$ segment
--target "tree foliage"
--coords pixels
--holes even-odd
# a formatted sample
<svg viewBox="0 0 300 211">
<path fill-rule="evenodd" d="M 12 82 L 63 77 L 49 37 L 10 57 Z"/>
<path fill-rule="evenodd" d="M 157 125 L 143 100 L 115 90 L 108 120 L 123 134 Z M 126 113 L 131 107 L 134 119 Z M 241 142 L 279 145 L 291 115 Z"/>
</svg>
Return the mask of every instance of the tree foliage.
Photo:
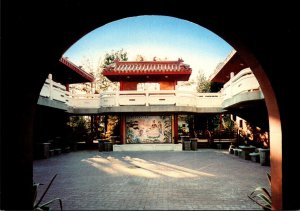
<svg viewBox="0 0 300 211">
<path fill-rule="evenodd" d="M 112 50 L 111 53 L 106 53 L 105 56 L 104 60 L 101 66 L 103 68 L 104 68 L 109 65 L 111 64 L 117 59 L 121 61 L 126 61 L 128 60 L 127 53 L 128 52 L 126 52 L 122 49 L 117 51 L 116 52 Z"/>
<path fill-rule="evenodd" d="M 96 79 L 94 83 L 95 91 L 96 94 L 101 92 L 102 91 L 106 91 L 110 88 L 114 89 L 118 89 L 118 83 L 116 82 L 112 82 L 105 77 L 102 73 L 104 68 L 111 64 L 117 59 L 121 61 L 127 61 L 128 59 L 127 52 L 122 49 L 117 51 L 112 50 L 110 53 L 106 53 L 104 59 L 100 58 L 99 59 L 97 64 L 95 67 L 92 63 L 88 58 L 84 61 L 84 67 L 86 70 L 94 75 Z"/>
<path fill-rule="evenodd" d="M 199 71 L 198 73 L 197 80 L 196 91 L 199 93 L 207 93 L 211 91 L 211 83 L 206 77 L 203 72 Z"/>
<path fill-rule="evenodd" d="M 235 126 L 235 122 L 231 119 L 231 114 L 224 114 L 222 120 L 223 127 L 224 129 L 229 131 L 233 131 Z"/>
</svg>

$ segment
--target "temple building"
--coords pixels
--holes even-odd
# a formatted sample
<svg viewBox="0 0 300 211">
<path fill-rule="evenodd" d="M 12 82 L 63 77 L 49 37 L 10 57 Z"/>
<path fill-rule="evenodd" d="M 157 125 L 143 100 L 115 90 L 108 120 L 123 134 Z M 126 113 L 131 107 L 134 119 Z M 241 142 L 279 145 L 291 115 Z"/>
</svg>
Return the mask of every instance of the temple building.
<svg viewBox="0 0 300 211">
<path fill-rule="evenodd" d="M 120 82 L 120 93 L 117 99 L 119 104 L 117 113 L 120 118 L 120 140 L 121 144 L 166 144 L 177 143 L 178 139 L 178 113 L 175 108 L 176 102 L 175 91 L 178 81 L 188 81 L 192 71 L 189 65 L 183 63 L 181 58 L 176 61 L 121 61 L 117 60 L 113 63 L 107 66 L 103 71 L 103 75 L 113 82 Z M 114 100 L 111 105 L 116 103 Z"/>
</svg>

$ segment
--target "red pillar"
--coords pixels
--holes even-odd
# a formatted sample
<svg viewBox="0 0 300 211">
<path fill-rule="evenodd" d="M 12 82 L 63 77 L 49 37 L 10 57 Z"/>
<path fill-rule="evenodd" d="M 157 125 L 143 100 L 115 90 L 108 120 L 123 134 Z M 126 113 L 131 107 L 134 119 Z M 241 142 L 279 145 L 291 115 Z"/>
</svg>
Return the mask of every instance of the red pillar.
<svg viewBox="0 0 300 211">
<path fill-rule="evenodd" d="M 177 144 L 178 142 L 178 115 L 176 114 L 174 114 L 174 143 Z"/>
<path fill-rule="evenodd" d="M 222 114 L 220 114 L 220 124 L 219 122 L 220 126 L 220 130 L 224 129 L 223 128 L 222 119 Z"/>
<path fill-rule="evenodd" d="M 121 114 L 120 117 L 120 142 L 121 144 L 125 144 L 126 143 L 125 140 L 126 136 L 125 132 L 126 124 L 125 119 L 125 115 Z"/>
</svg>

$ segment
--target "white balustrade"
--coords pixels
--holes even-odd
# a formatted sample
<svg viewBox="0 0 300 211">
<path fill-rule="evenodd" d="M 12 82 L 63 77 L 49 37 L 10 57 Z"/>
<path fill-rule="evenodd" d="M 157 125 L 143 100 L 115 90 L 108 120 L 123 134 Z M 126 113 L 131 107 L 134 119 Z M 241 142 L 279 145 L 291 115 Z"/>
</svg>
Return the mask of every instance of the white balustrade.
<svg viewBox="0 0 300 211">
<path fill-rule="evenodd" d="M 130 105 L 143 105 L 147 106 L 156 105 L 175 105 L 179 106 L 216 107 L 220 107 L 222 102 L 221 93 L 204 93 L 200 94 L 195 92 L 184 91 L 172 90 L 161 90 L 159 91 L 144 91 L 146 92 L 138 91 L 128 91 L 108 92 L 104 92 L 100 94 L 100 106 L 103 107 L 119 106 Z"/>
<path fill-rule="evenodd" d="M 236 95 L 241 93 L 255 91 L 260 90 L 260 86 L 256 78 L 252 72 L 250 68 L 246 68 L 233 77 L 226 83 L 224 85 L 223 90 L 222 88 L 223 100 L 224 100 L 228 99 Z"/>
<path fill-rule="evenodd" d="M 76 108 L 97 108 L 104 107 L 127 106 L 137 106 L 135 105 L 143 106 L 168 105 L 202 107 L 221 107 L 224 100 L 232 97 L 240 93 L 259 89 L 259 84 L 249 68 L 243 70 L 229 80 L 224 86 L 220 93 L 199 93 L 188 91 L 170 90 L 148 91 L 127 91 L 103 92 L 100 94 L 71 94 L 67 91 L 65 86 L 59 83 L 54 82 L 50 77 L 46 80 L 40 92 L 40 96 L 46 97 L 52 100 L 56 100 L 66 104 L 71 107 Z"/>
<path fill-rule="evenodd" d="M 220 93 L 198 93 L 197 96 L 197 101 L 196 106 L 199 107 L 221 107 L 223 99 L 221 96 L 223 95 Z"/>
<path fill-rule="evenodd" d="M 196 92 L 182 91 L 176 91 L 176 105 L 179 106 L 196 106 L 197 99 Z"/>
<path fill-rule="evenodd" d="M 74 94 L 70 95 L 68 106 L 75 108 L 99 108 L 100 106 L 100 101 L 99 94 Z"/>
<path fill-rule="evenodd" d="M 119 97 L 115 100 L 118 102 L 119 106 L 138 105 L 146 105 L 147 101 L 146 98 L 146 94 L 145 92 L 137 91 L 119 91 L 117 96 Z"/>
<path fill-rule="evenodd" d="M 159 92 L 155 91 L 150 91 L 146 92 L 148 97 L 147 98 L 147 105 L 175 105 L 176 103 L 176 93 L 173 91 L 175 90 L 160 90 Z"/>
<path fill-rule="evenodd" d="M 54 100 L 66 103 L 68 102 L 68 94 L 66 91 L 66 87 L 63 85 L 59 83 L 52 81 L 52 79 L 47 78 L 41 90 L 40 95 L 41 96 L 49 98 L 50 100 Z"/>
<path fill-rule="evenodd" d="M 50 85 L 46 83 L 45 82 L 41 90 L 40 95 L 41 96 L 49 98 L 50 96 Z"/>
</svg>

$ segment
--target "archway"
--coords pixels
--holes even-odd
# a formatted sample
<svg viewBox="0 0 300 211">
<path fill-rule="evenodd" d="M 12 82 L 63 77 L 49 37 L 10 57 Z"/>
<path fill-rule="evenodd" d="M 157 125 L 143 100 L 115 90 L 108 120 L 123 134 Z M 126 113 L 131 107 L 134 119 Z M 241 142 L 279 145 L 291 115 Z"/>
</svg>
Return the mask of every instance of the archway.
<svg viewBox="0 0 300 211">
<path fill-rule="evenodd" d="M 249 48 L 246 47 L 244 43 L 240 42 L 239 38 L 232 39 L 229 35 L 228 41 L 235 49 L 239 54 L 244 62 L 249 65 L 251 69 L 255 75 L 259 83 L 264 94 L 265 100 L 267 107 L 269 115 L 269 122 L 271 145 L 271 158 L 272 166 L 271 164 L 272 184 L 272 201 L 274 207 L 282 207 L 281 200 L 282 202 L 282 166 L 281 162 L 282 162 L 281 128 L 280 115 L 278 106 L 276 101 L 276 97 L 268 77 L 259 62 L 251 52 Z M 228 38 L 228 34 L 225 33 L 224 36 Z M 115 21 L 122 20 L 120 19 Z"/>
<path fill-rule="evenodd" d="M 167 15 L 191 21 L 211 30 L 222 37 L 236 49 L 251 66 L 263 89 L 268 107 L 271 137 L 272 175 L 277 175 L 277 179 L 273 176 L 272 193 L 274 209 L 294 209 L 298 207 L 296 196 L 288 196 L 288 192 L 297 181 L 294 175 L 294 167 L 296 156 L 296 149 L 289 143 L 294 137 L 293 132 L 296 126 L 292 123 L 293 115 L 285 104 L 292 100 L 292 94 L 297 88 L 292 86 L 296 84 L 296 79 L 281 74 L 278 70 L 296 68 L 289 61 L 296 59 L 294 55 L 279 55 L 275 49 L 282 52 L 290 52 L 296 38 L 295 27 L 293 23 L 295 13 L 291 11 L 288 15 L 278 18 L 277 13 L 283 9 L 281 4 L 271 11 L 267 8 L 255 5 L 249 5 L 241 10 L 232 9 L 228 3 L 224 4 L 206 6 L 202 11 L 192 2 L 181 5 L 172 4 L 168 2 L 151 2 L 137 4 L 133 2 L 127 2 L 117 3 L 119 8 L 128 8 L 120 13 L 110 11 L 108 6 L 101 3 L 100 7 L 105 9 L 99 11 L 99 7 L 96 3 L 75 1 L 75 2 L 64 1 L 58 4 L 52 2 L 42 6 L 37 10 L 35 4 L 26 2 L 15 5 L 8 5 L 3 15 L 7 18 L 3 25 L 5 33 L 3 37 L 4 49 L 6 53 L 1 76 L 7 79 L 1 83 L 1 98 L 5 112 L 2 116 L 2 122 L 5 122 L 5 130 L 2 130 L 1 138 L 2 142 L 1 167 L 4 173 L 1 177 L 1 205 L 3 209 L 31 209 L 32 164 L 32 151 L 31 147 L 32 127 L 35 106 L 40 89 L 49 71 L 53 70 L 64 50 L 86 33 L 103 24 L 126 17 L 144 14 L 156 14 Z M 11 87 L 9 79 L 19 86 L 12 87 L 13 93 L 19 93 L 18 97 L 13 96 L 3 90 Z M 280 80 L 291 80 L 292 88 L 280 86 Z M 274 47 L 275 42 L 270 39 L 271 35 L 279 40 L 284 38 L 285 42 Z M 282 23 L 282 19 L 286 20 L 285 25 L 278 26 L 289 30 L 277 32 L 277 24 Z M 17 63 L 13 48 L 22 55 Z M 251 11 L 255 11 L 255 16 L 244 15 Z M 241 19 L 242 24 L 235 22 L 236 17 Z M 267 91 L 265 87 L 273 87 L 274 91 Z M 16 127 L 14 120 L 21 118 Z M 268 18 L 265 17 L 265 11 L 269 11 Z M 27 53 L 29 48 L 36 53 Z M 52 42 L 46 42 L 44 38 L 48 38 Z M 298 8 L 289 5 L 289 9 Z M 11 193 L 11 189 L 19 191 Z M 265 73 L 260 70 L 262 65 Z M 22 86 L 22 93 L 18 88 Z M 19 200 L 19 203 L 15 203 L 15 199 Z M 257 58 L 252 57 L 249 52 Z M 281 149 L 283 156 L 281 160 Z M 12 141 L 12 134 L 15 134 Z M 14 77 L 17 73 L 19 77 Z M 270 79 L 265 78 L 265 74 Z M 12 150 L 14 155 L 10 155 Z M 211 11 L 206 10 L 208 7 Z"/>
</svg>

